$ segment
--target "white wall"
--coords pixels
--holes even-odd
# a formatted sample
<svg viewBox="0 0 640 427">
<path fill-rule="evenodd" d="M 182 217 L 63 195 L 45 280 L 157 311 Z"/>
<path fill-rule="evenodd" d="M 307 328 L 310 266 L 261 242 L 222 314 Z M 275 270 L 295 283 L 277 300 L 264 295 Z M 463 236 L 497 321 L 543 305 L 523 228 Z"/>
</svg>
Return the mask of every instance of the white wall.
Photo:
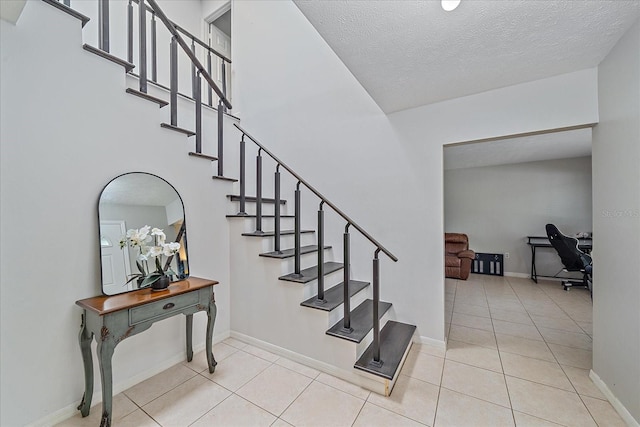
<svg viewBox="0 0 640 427">
<path fill-rule="evenodd" d="M 442 144 L 597 122 L 596 70 L 592 69 L 440 103 L 385 116 L 293 3 L 281 1 L 241 1 L 232 4 L 233 27 L 234 89 L 238 111 L 242 111 L 243 126 L 295 169 L 398 256 L 399 262 L 395 265 L 382 257 L 382 298 L 392 302 L 400 320 L 416 324 L 420 335 L 426 339 L 444 340 L 443 243 L 443 189 Z M 364 243 L 354 248 L 356 278 L 370 278 L 371 247 Z M 341 231 L 326 236 L 328 243 L 339 246 Z"/>
<path fill-rule="evenodd" d="M 1 134 L 0 157 L 1 212 L 0 311 L 2 329 L 0 349 L 1 371 L 1 426 L 16 426 L 73 414 L 84 390 L 81 358 L 77 340 L 81 311 L 74 301 L 100 294 L 100 277 L 97 202 L 101 190 L 110 179 L 125 172 L 142 171 L 159 175 L 174 185 L 184 201 L 189 238 L 189 259 L 192 275 L 220 280 L 216 290 L 218 315 L 213 336 L 220 337 L 229 333 L 228 233 L 226 219 L 228 184 L 212 180 L 210 162 L 189 157 L 186 152 L 194 146 L 182 135 L 159 128 L 159 123 L 165 120 L 166 110 L 125 93 L 125 78 L 122 68 L 81 49 L 80 22 L 39 1 L 28 1 L 17 26 L 0 21 Z M 123 341 L 113 356 L 115 392 L 184 359 L 185 319 L 178 317 L 163 321 L 146 332 Z M 201 348 L 204 344 L 206 314 L 195 315 L 194 345 Z M 95 392 L 100 392 L 100 380 L 96 378 Z M 47 73 L 42 73 L 41 64 L 47 64 Z"/>
<path fill-rule="evenodd" d="M 554 222 L 564 234 L 573 235 L 578 232 L 592 232 L 591 173 L 591 157 L 576 158 L 472 168 L 444 170 L 444 206 L 445 232 L 462 232 L 469 236 L 471 249 L 477 252 L 494 253 L 509 253 L 510 257 L 504 259 L 504 269 L 506 273 L 530 274 L 531 262 L 531 252 L 525 236 L 546 236 L 545 224 Z M 563 267 L 555 251 L 538 249 L 536 256 L 537 273 L 543 275 L 554 275 Z"/>
<path fill-rule="evenodd" d="M 594 313 L 593 370 L 626 408 L 637 423 L 640 423 L 640 281 L 638 271 L 638 249 L 640 245 L 640 24 L 636 23 L 617 44 L 599 66 L 598 71 L 600 122 L 594 130 L 593 149 L 593 179 L 594 235 L 598 242 L 594 257 Z"/>
</svg>

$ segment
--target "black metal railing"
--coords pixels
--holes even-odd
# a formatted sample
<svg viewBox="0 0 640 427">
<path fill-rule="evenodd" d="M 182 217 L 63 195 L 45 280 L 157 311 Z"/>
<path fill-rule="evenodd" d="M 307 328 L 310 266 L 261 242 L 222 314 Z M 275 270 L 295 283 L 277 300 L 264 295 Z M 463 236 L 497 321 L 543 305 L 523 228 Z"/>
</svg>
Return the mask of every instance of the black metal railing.
<svg viewBox="0 0 640 427">
<path fill-rule="evenodd" d="M 227 96 L 227 68 L 231 63 L 230 59 L 207 44 L 179 25 L 169 19 L 155 0 L 128 0 L 127 9 L 127 43 L 126 50 L 127 62 L 134 65 L 134 2 L 138 9 L 138 54 L 136 71 L 139 81 L 139 92 L 147 94 L 149 81 L 170 91 L 170 127 L 178 128 L 178 95 L 193 99 L 195 106 L 195 153 L 202 153 L 202 97 L 203 89 L 202 80 L 204 80 L 208 106 L 217 109 L 217 140 L 218 175 L 223 177 L 223 123 L 224 113 L 233 108 Z M 169 62 L 169 87 L 164 86 L 158 82 L 158 38 L 157 19 L 162 22 L 171 36 Z M 98 48 L 103 51 L 109 53 L 111 49 L 110 40 L 110 0 L 97 0 L 98 8 Z M 185 95 L 178 91 L 178 45 L 184 52 L 191 63 L 191 95 Z M 219 72 L 220 86 L 211 77 L 213 69 L 213 58 L 219 58 L 220 66 Z M 72 7 L 72 0 L 57 0 L 68 7 Z M 199 59 L 198 55 L 206 59 L 206 68 Z M 214 105 L 214 92 L 218 99 L 217 105 Z M 151 25 L 148 32 L 146 24 Z M 148 33 L 150 40 L 146 40 Z M 185 39 L 191 41 L 189 45 Z"/>
<path fill-rule="evenodd" d="M 245 210 L 246 202 L 245 164 L 246 146 L 245 137 L 252 141 L 258 148 L 258 154 L 256 164 L 256 233 L 262 233 L 262 153 L 268 155 L 276 164 L 274 196 L 275 210 L 275 225 L 274 250 L 280 253 L 280 168 L 285 169 L 297 181 L 295 190 L 294 261 L 294 274 L 301 278 L 301 244 L 300 240 L 301 232 L 301 192 L 300 187 L 304 186 L 320 200 L 317 222 L 318 228 L 318 238 L 317 295 L 316 305 L 322 305 L 324 301 L 324 205 L 328 206 L 336 213 L 346 221 L 345 230 L 343 238 L 344 274 L 344 297 L 343 304 L 344 316 L 341 331 L 347 334 L 352 332 L 350 321 L 350 293 L 349 289 L 350 271 L 350 239 L 349 228 L 352 227 L 375 246 L 373 261 L 373 334 L 374 364 L 381 364 L 380 356 L 379 293 L 380 284 L 379 261 L 378 253 L 382 252 L 395 262 L 399 259 L 381 244 L 353 220 L 253 137 L 239 125 L 233 124 L 242 134 L 240 145 L 240 210 L 239 215 L 247 215 Z"/>
</svg>

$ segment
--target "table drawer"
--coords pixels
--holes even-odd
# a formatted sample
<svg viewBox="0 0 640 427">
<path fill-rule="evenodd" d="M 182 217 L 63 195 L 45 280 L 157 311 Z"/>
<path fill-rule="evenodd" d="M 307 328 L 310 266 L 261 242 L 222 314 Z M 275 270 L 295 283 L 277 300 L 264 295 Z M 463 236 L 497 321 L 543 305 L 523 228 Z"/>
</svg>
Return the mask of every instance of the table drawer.
<svg viewBox="0 0 640 427">
<path fill-rule="evenodd" d="M 199 300 L 199 292 L 190 292 L 188 293 L 170 298 L 136 307 L 129 310 L 129 324 L 133 325 L 147 321 L 152 320 L 171 315 L 176 311 L 180 311 L 188 307 L 198 304 Z"/>
</svg>

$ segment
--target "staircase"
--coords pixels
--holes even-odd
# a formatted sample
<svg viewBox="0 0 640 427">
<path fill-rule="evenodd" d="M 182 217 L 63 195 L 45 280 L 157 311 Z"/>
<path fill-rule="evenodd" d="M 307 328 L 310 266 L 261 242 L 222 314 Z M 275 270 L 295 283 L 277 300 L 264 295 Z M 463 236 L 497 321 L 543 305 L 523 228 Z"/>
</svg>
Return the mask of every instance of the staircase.
<svg viewBox="0 0 640 427">
<path fill-rule="evenodd" d="M 98 0 L 100 15 L 99 47 L 84 45 L 86 51 L 122 66 L 129 79 L 137 84 L 138 88 L 128 88 L 126 92 L 159 108 L 170 107 L 170 121 L 159 126 L 194 139 L 195 149 L 187 154 L 193 158 L 213 162 L 217 169 L 212 178 L 229 183 L 239 191 L 228 196 L 229 213 L 227 217 L 232 235 L 231 244 L 232 300 L 247 301 L 246 312 L 232 313 L 232 323 L 237 336 L 288 355 L 299 355 L 298 360 L 388 396 L 410 349 L 416 326 L 391 320 L 395 314 L 391 302 L 380 301 L 380 252 L 393 262 L 398 259 L 359 225 L 243 128 L 234 124 L 240 136 L 238 178 L 224 175 L 224 145 L 223 124 L 232 106 L 226 96 L 226 68 L 231 62 L 170 20 L 154 0 L 130 0 L 128 7 L 128 43 L 126 60 L 110 53 L 108 32 L 109 0 Z M 352 279 L 351 260 L 351 229 L 355 231 L 370 244 L 373 252 L 371 281 Z M 168 88 L 157 81 L 156 46 L 157 18 L 171 34 L 170 61 L 171 76 Z M 325 215 L 330 212 L 333 221 L 343 221 L 341 259 L 335 259 L 333 247 L 325 244 Z M 189 57 L 192 76 L 192 95 L 185 95 L 178 92 L 178 47 Z M 215 114 L 217 119 L 217 152 L 215 156 L 203 153 L 203 141 L 208 140 L 202 126 L 208 115 Z M 313 229 L 302 229 L 302 190 L 318 203 L 317 220 Z M 254 196 L 247 196 L 247 143 L 257 150 Z M 276 168 L 273 178 L 273 198 L 263 197 L 263 157 Z M 194 108 L 194 130 L 178 125 L 178 105 L 186 103 Z M 287 173 L 287 179 L 295 184 L 293 212 L 289 214 L 290 201 L 281 198 L 281 169 Z M 41 0 L 78 19 L 83 27 L 90 19 L 72 9 L 69 1 Z M 133 56 L 133 3 L 137 3 L 139 36 L 137 68 Z M 212 78 L 212 57 L 220 57 L 222 90 Z M 151 49 L 147 48 L 147 24 L 151 27 Z M 207 67 L 203 66 L 197 56 L 207 58 Z M 214 109 L 214 92 L 219 101 Z M 185 37 L 191 40 L 191 47 L 186 43 Z M 209 100 L 203 104 L 203 93 Z M 147 69 L 151 62 L 150 80 Z"/>
</svg>

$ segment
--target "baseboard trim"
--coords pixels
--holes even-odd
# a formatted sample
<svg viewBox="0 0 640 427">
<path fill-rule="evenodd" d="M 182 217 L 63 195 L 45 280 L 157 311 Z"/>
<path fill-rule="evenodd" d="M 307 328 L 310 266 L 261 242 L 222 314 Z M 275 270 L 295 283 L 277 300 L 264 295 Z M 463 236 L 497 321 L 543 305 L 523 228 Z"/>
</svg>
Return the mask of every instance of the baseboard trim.
<svg viewBox="0 0 640 427">
<path fill-rule="evenodd" d="M 615 396 L 608 387 L 596 373 L 592 370 L 590 370 L 589 376 L 596 386 L 603 394 L 611 404 L 617 412 L 626 423 L 630 427 L 640 427 L 639 423 L 631 414 L 626 408 Z"/>
<path fill-rule="evenodd" d="M 162 362 L 119 383 L 113 385 L 113 394 L 114 396 L 155 375 L 173 366 L 186 360 L 185 350 L 181 350 L 180 352 Z M 79 412 L 77 408 L 80 404 L 81 400 L 77 401 L 58 410 L 38 420 L 27 425 L 27 427 L 43 427 L 55 425 L 72 417 Z M 102 398 L 101 383 L 96 383 L 93 388 L 98 390 L 94 392 L 92 399 L 92 406 L 102 402 Z M 213 343 L 221 342 L 230 336 L 230 332 L 226 331 L 219 334 L 214 334 Z M 192 347 L 195 354 L 205 349 L 205 342 Z M 83 367 L 79 366 L 80 370 Z"/>
<path fill-rule="evenodd" d="M 512 272 L 504 272 L 504 276 L 510 277 L 523 278 L 529 279 L 531 277 L 530 274 L 526 273 Z"/>
<path fill-rule="evenodd" d="M 419 336 L 413 340 L 415 343 L 427 345 L 435 347 L 439 349 L 446 350 L 446 342 L 443 340 L 438 340 L 431 338 L 423 336 Z"/>
</svg>

